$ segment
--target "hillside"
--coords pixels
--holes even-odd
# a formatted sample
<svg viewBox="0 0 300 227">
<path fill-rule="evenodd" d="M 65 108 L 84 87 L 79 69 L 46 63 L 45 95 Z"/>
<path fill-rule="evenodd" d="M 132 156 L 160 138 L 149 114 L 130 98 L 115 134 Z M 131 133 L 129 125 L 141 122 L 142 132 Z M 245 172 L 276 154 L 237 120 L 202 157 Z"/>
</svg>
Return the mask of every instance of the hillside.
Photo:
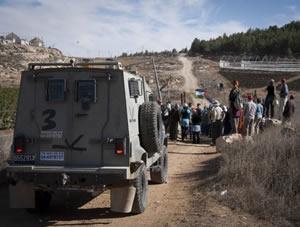
<svg viewBox="0 0 300 227">
<path fill-rule="evenodd" d="M 66 59 L 63 54 L 60 50 L 53 48 L 36 47 L 23 45 L 13 44 L 0 44 L 0 82 L 1 86 L 15 86 L 19 84 L 20 78 L 20 72 L 25 69 L 30 62 L 54 62 Z"/>
<path fill-rule="evenodd" d="M 160 54 L 162 55 L 150 56 L 152 55 L 144 56 L 139 56 L 121 57 L 117 60 L 121 62 L 126 69 L 131 70 L 136 70 L 140 75 L 145 76 L 146 80 L 152 89 L 156 92 L 155 75 L 152 60 L 153 56 L 154 58 L 155 64 L 161 87 L 162 95 L 164 97 L 165 101 L 170 100 L 174 100 L 179 101 L 180 97 L 181 89 L 184 83 L 183 75 L 181 75 L 181 70 L 183 66 L 181 60 L 180 62 L 177 56 L 168 55 Z"/>
<path fill-rule="evenodd" d="M 21 71 L 27 68 L 28 63 L 33 62 L 51 62 L 64 61 L 68 59 L 60 50 L 53 48 L 36 47 L 16 44 L 5 44 L 7 45 L 0 44 L 0 83 L 2 87 L 8 87 L 17 86 L 20 81 L 20 75 Z M 180 93 L 178 89 L 184 82 L 179 70 L 183 67 L 177 56 L 173 56 L 161 54 L 155 56 L 156 69 L 161 83 L 163 96 L 169 99 L 180 99 Z M 118 58 L 118 62 L 120 60 L 127 70 L 132 70 L 137 71 L 140 75 L 144 76 L 150 85 L 154 90 L 156 89 L 155 84 L 154 71 L 152 61 L 152 56 L 135 56 Z"/>
</svg>

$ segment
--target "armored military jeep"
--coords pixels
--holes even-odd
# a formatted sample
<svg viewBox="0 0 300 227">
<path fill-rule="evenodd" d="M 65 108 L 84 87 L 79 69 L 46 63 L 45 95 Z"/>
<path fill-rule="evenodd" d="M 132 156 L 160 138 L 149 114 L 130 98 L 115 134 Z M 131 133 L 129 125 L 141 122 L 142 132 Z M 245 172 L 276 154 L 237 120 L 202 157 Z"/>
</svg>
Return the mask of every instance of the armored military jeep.
<svg viewBox="0 0 300 227">
<path fill-rule="evenodd" d="M 155 183 L 165 183 L 167 178 L 167 142 L 161 118 L 161 112 L 157 103 L 152 101 L 154 95 L 143 77 L 126 72 L 118 62 L 107 61 L 95 63 L 65 63 L 45 64 L 41 63 L 29 64 L 28 70 L 22 72 L 13 143 L 7 171 L 10 182 L 10 207 L 15 208 L 37 208 L 44 209 L 50 205 L 51 198 L 56 192 L 67 191 L 99 192 L 107 189 L 111 189 L 111 205 L 113 211 L 139 213 L 143 212 L 147 202 L 148 172 L 150 172 L 150 180 Z"/>
</svg>

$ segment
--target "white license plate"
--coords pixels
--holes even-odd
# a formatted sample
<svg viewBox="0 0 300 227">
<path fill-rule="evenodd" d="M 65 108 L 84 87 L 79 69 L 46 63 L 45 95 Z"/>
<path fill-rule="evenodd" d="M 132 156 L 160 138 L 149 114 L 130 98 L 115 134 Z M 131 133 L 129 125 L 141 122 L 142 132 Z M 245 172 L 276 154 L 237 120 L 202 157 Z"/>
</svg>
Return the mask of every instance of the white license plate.
<svg viewBox="0 0 300 227">
<path fill-rule="evenodd" d="M 27 162 L 34 161 L 35 159 L 35 155 L 17 155 L 14 157 L 14 161 L 21 162 Z"/>
<path fill-rule="evenodd" d="M 40 160 L 43 161 L 64 161 L 64 152 L 48 151 L 41 151 L 40 154 Z"/>
</svg>

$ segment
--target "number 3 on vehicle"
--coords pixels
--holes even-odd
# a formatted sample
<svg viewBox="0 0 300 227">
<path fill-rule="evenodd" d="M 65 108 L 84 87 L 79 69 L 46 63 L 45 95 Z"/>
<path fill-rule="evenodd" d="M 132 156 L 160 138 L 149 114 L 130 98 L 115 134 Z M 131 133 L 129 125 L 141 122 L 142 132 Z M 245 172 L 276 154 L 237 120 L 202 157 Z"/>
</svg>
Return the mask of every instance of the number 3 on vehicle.
<svg viewBox="0 0 300 227">
<path fill-rule="evenodd" d="M 42 130 L 48 130 L 52 129 L 56 127 L 56 122 L 52 119 L 55 117 L 56 113 L 56 111 L 52 109 L 45 109 L 47 110 L 43 111 L 42 115 L 45 116 L 44 123 L 43 127 L 42 125 Z"/>
</svg>

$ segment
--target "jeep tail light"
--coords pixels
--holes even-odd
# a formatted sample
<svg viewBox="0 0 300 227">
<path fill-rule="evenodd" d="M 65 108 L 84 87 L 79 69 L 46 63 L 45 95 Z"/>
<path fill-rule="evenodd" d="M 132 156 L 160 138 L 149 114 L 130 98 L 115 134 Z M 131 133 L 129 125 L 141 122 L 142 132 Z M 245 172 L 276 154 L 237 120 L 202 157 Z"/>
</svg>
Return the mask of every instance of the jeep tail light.
<svg viewBox="0 0 300 227">
<path fill-rule="evenodd" d="M 126 153 L 126 139 L 115 139 L 115 154 L 120 155 L 125 155 Z"/>
<path fill-rule="evenodd" d="M 22 136 L 18 136 L 14 138 L 14 149 L 15 153 L 19 154 L 24 152 L 25 150 L 26 143 L 26 139 L 24 135 L 20 135 Z"/>
</svg>

